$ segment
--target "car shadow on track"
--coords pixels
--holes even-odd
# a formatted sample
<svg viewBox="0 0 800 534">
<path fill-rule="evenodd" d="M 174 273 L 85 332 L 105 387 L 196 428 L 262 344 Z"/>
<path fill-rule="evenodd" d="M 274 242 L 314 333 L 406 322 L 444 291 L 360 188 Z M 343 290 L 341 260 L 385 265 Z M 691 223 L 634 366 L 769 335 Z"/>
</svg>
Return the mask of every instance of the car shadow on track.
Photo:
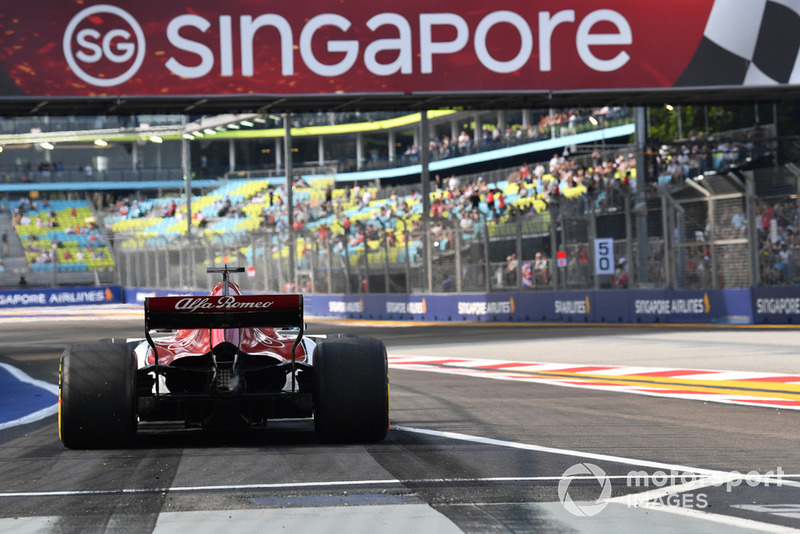
<svg viewBox="0 0 800 534">
<path fill-rule="evenodd" d="M 186 429 L 181 425 L 141 424 L 132 448 L 139 449 L 166 448 L 188 448 L 245 447 L 314 445 L 320 443 L 314 432 L 313 422 L 303 421 L 281 421 L 270 424 L 267 428 L 249 429 L 236 428 L 204 429 Z"/>
</svg>

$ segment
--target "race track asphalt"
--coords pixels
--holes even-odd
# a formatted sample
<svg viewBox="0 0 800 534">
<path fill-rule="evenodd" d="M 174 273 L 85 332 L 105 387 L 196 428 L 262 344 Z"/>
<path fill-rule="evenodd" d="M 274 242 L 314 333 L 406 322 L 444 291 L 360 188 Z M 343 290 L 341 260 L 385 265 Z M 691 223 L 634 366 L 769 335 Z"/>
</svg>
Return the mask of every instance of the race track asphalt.
<svg viewBox="0 0 800 534">
<path fill-rule="evenodd" d="M 320 445 L 307 421 L 276 423 L 263 432 L 211 433 L 169 427 L 142 431 L 133 449 L 109 451 L 66 450 L 59 441 L 55 416 L 0 429 L 0 531 L 29 532 L 167 532 L 262 531 L 266 523 L 271 529 L 313 532 L 449 532 L 785 532 L 800 528 L 800 452 L 797 447 L 800 411 L 643 395 L 605 389 L 415 370 L 395 366 L 390 370 L 393 428 L 385 441 L 366 445 Z M 310 334 L 349 333 L 383 338 L 390 356 L 469 359 L 641 368 L 700 369 L 787 374 L 800 373 L 796 349 L 800 330 L 677 327 L 506 325 L 366 325 L 360 322 L 311 322 Z M 0 322 L 4 341 L 0 361 L 39 382 L 56 385 L 58 356 L 66 344 L 106 337 L 142 336 L 142 320 L 121 317 L 113 320 Z"/>
</svg>

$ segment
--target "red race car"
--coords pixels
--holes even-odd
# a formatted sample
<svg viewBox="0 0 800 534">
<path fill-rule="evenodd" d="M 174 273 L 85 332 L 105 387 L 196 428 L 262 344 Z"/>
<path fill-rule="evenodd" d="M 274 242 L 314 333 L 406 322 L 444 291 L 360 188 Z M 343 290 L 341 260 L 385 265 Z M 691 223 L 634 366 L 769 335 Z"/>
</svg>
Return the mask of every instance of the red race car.
<svg viewBox="0 0 800 534">
<path fill-rule="evenodd" d="M 223 280 L 206 296 L 153 297 L 145 299 L 145 340 L 125 341 L 108 340 L 69 346 L 62 355 L 60 365 L 59 436 L 66 447 L 80 449 L 129 447 L 133 445 L 140 422 L 180 422 L 191 428 L 264 427 L 270 419 L 313 418 L 316 435 L 322 442 L 373 442 L 385 438 L 389 425 L 389 389 L 387 356 L 383 343 L 377 339 L 342 336 L 313 339 L 304 335 L 303 299 L 301 294 L 244 295 L 228 275 L 245 269 L 224 267 L 207 271 L 222 274 Z M 157 334 L 168 329 L 169 335 Z"/>
</svg>

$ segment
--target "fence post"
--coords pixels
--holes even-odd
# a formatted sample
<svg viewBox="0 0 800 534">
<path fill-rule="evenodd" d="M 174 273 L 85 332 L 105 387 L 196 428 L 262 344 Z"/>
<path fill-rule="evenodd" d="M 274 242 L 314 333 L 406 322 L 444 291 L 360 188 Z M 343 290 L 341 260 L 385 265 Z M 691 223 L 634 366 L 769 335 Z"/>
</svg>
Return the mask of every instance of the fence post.
<svg viewBox="0 0 800 534">
<path fill-rule="evenodd" d="M 461 293 L 462 289 L 462 260 L 461 255 L 462 239 L 461 228 L 458 224 L 454 224 L 455 250 L 455 289 L 457 293 Z"/>
<path fill-rule="evenodd" d="M 145 286 L 151 286 L 155 287 L 155 284 L 152 283 L 151 272 L 150 274 L 151 269 L 150 266 L 151 262 L 149 260 L 149 255 L 147 249 L 143 249 L 142 252 L 144 256 L 145 270 L 144 268 L 145 280 L 146 281 Z"/>
<path fill-rule="evenodd" d="M 671 256 L 672 250 L 670 235 L 671 233 L 669 211 L 670 207 L 667 202 L 665 194 L 660 190 L 661 196 L 662 217 L 663 235 L 663 254 L 665 287 L 670 289 L 674 288 L 672 276 L 672 260 Z"/>
<path fill-rule="evenodd" d="M 711 197 L 707 195 L 708 209 L 708 217 L 710 222 L 709 227 L 709 244 L 711 259 L 712 281 L 712 289 L 718 289 L 718 270 L 716 248 L 715 244 L 717 239 L 716 232 L 715 203 Z"/>
<path fill-rule="evenodd" d="M 646 155 L 646 150 L 648 131 L 648 123 L 645 106 L 636 106 L 635 114 L 636 166 L 637 170 L 636 179 L 636 202 L 633 210 L 637 212 L 636 227 L 639 273 L 638 282 L 648 282 L 648 269 L 650 253 L 649 247 L 647 221 L 646 188 L 648 162 Z"/>
<path fill-rule="evenodd" d="M 515 270 L 516 270 L 516 287 L 517 291 L 522 291 L 522 263 L 523 259 L 522 254 L 522 220 L 521 213 L 518 209 L 515 216 L 516 237 L 515 242 L 516 246 L 515 250 L 517 259 Z"/>
<path fill-rule="evenodd" d="M 597 260 L 595 256 L 595 242 L 597 238 L 597 227 L 595 210 L 595 206 L 593 202 L 587 200 L 585 211 L 589 219 L 589 225 L 588 238 L 589 246 L 588 248 L 590 257 L 589 268 L 590 275 L 593 279 L 593 286 L 595 290 L 600 290 L 600 276 L 597 272 L 597 268 L 596 264 Z"/>
<path fill-rule="evenodd" d="M 160 255 L 161 249 L 160 247 L 154 252 L 155 258 L 155 263 L 154 267 L 155 269 L 155 273 L 156 287 L 160 288 L 165 287 L 162 281 L 160 266 L 161 262 L 160 261 Z M 168 265 L 168 256 L 165 255 L 165 260 Z M 167 266 L 169 265 L 165 266 L 165 270 L 169 267 Z"/>
<path fill-rule="evenodd" d="M 390 289 L 389 258 L 388 237 L 385 223 L 379 219 L 378 221 L 382 227 L 382 241 L 384 253 L 384 265 L 385 287 L 385 293 L 390 293 Z"/>
<path fill-rule="evenodd" d="M 132 263 L 132 255 L 130 250 L 120 255 L 125 258 L 125 287 L 134 287 L 135 285 L 132 278 L 133 274 Z"/>
<path fill-rule="evenodd" d="M 479 211 L 480 216 L 483 218 L 484 224 L 484 236 L 485 254 L 484 258 L 485 270 L 485 289 L 487 293 L 491 291 L 491 277 L 490 244 L 488 222 L 485 214 Z"/>
<path fill-rule="evenodd" d="M 277 285 L 279 293 L 285 284 L 284 280 L 285 278 L 283 274 L 283 250 L 284 248 L 280 241 L 280 237 L 278 237 L 278 260 L 275 262 L 276 268 Z"/>
<path fill-rule="evenodd" d="M 405 290 L 407 293 L 411 293 L 411 268 L 410 266 L 411 260 L 409 252 L 409 241 L 410 233 L 408 229 L 408 223 L 403 219 L 404 223 L 404 227 L 403 234 L 404 238 L 405 258 L 405 272 L 406 286 Z"/>
<path fill-rule="evenodd" d="M 327 289 L 326 293 L 329 294 L 333 293 L 333 289 L 332 280 L 333 282 L 332 273 L 333 260 L 332 256 L 333 252 L 333 247 L 331 241 L 331 234 L 327 232 L 326 236 L 326 240 L 324 244 L 326 249 L 327 280 Z"/>
<path fill-rule="evenodd" d="M 269 264 L 270 266 L 269 255 L 271 250 L 269 232 L 267 231 L 262 237 L 261 241 L 263 270 L 263 289 L 266 291 L 270 291 L 269 286 L 270 279 Z"/>
<path fill-rule="evenodd" d="M 370 293 L 369 272 L 369 254 L 370 250 L 368 242 L 367 235 L 366 227 L 362 228 L 363 241 L 363 245 L 364 269 L 364 279 L 359 283 L 361 284 L 360 291 L 364 293 Z"/>
<path fill-rule="evenodd" d="M 628 287 L 638 287 L 634 284 L 638 283 L 638 271 L 634 267 L 635 265 L 633 255 L 631 204 L 630 193 L 628 192 L 623 196 L 624 202 L 625 232 L 626 240 L 625 246 L 626 248 L 626 252 L 628 275 Z M 640 264 L 638 268 L 642 267 Z"/>
<path fill-rule="evenodd" d="M 192 265 L 190 262 L 190 253 L 189 242 L 184 246 L 180 246 L 180 270 L 179 281 L 181 290 L 189 287 L 189 270 Z"/>
<path fill-rule="evenodd" d="M 345 275 L 344 294 L 348 294 L 350 289 L 350 269 L 349 246 L 348 232 L 346 229 L 344 234 L 343 234 L 345 258 Z"/>
<path fill-rule="evenodd" d="M 760 278 L 760 268 L 758 250 L 758 236 L 756 224 L 756 203 L 754 177 L 752 172 L 745 172 L 746 207 L 746 217 L 748 245 L 748 257 L 750 265 L 750 287 L 756 287 Z"/>
<path fill-rule="evenodd" d="M 146 284 L 143 284 L 141 277 L 144 273 L 145 277 L 147 275 L 141 265 L 142 261 L 141 257 L 144 253 L 144 251 L 138 248 L 134 251 L 134 262 L 136 266 L 135 272 L 136 286 L 139 287 L 146 287 Z"/>
<path fill-rule="evenodd" d="M 554 211 L 548 209 L 547 212 L 550 218 L 550 231 L 551 253 L 549 261 L 551 272 L 552 273 L 551 280 L 552 289 L 557 290 L 559 286 L 559 279 L 563 278 L 565 283 L 566 276 L 562 276 L 562 270 L 562 268 L 558 267 L 557 260 L 556 258 L 559 250 L 558 246 L 557 229 L 558 215 L 553 216 Z M 566 268 L 564 268 L 563 272 L 566 273 Z"/>
</svg>

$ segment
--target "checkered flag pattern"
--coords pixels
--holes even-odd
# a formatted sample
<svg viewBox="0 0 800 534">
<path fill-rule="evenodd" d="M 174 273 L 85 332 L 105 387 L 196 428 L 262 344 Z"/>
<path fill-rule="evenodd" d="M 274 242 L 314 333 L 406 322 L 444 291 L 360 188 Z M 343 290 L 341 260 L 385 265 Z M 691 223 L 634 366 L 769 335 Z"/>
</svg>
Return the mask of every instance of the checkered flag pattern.
<svg viewBox="0 0 800 534">
<path fill-rule="evenodd" d="M 800 83 L 800 0 L 716 0 L 714 4 L 705 29 L 703 38 L 693 58 L 674 86 L 736 85 L 759 86 Z"/>
</svg>

